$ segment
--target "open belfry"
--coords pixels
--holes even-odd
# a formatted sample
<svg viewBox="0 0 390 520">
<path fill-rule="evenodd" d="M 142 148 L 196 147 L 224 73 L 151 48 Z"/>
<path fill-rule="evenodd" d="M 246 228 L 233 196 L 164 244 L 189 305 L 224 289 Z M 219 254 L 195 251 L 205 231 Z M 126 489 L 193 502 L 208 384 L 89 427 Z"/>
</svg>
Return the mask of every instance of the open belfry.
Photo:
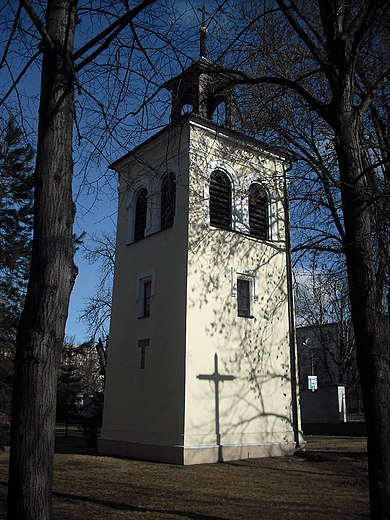
<svg viewBox="0 0 390 520">
<path fill-rule="evenodd" d="M 113 164 L 120 178 L 115 271 L 103 421 L 99 447 L 101 453 L 184 465 L 288 454 L 294 450 L 300 439 L 296 392 L 294 335 L 288 276 L 288 241 L 286 246 L 285 176 L 290 163 L 284 151 L 265 146 L 235 130 L 235 92 L 230 76 L 206 58 L 206 29 L 202 24 L 200 58 L 181 74 L 164 84 L 172 95 L 171 123 L 162 130 Z M 222 125 L 214 121 L 217 110 L 226 117 Z"/>
</svg>

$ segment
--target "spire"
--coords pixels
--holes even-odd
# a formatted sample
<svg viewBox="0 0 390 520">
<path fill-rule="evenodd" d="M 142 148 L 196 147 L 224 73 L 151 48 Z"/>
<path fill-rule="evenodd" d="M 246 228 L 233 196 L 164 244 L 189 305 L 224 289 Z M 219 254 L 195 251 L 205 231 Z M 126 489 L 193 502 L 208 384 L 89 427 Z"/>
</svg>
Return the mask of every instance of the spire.
<svg viewBox="0 0 390 520">
<path fill-rule="evenodd" d="M 207 29 L 205 25 L 205 14 L 209 14 L 205 9 L 205 5 L 203 5 L 202 9 L 198 8 L 199 11 L 202 12 L 202 25 L 199 30 L 200 38 L 200 58 L 205 57 L 207 57 L 207 50 L 206 43 Z"/>
<path fill-rule="evenodd" d="M 213 117 L 217 107 L 223 103 L 225 108 L 225 118 L 224 127 L 235 129 L 235 89 L 232 83 L 230 74 L 226 73 L 207 58 L 207 54 L 206 39 L 207 31 L 205 18 L 207 14 L 204 4 L 199 10 L 202 14 L 202 24 L 199 30 L 200 36 L 200 58 L 191 65 L 178 76 L 172 78 L 164 84 L 164 88 L 166 88 L 172 92 L 172 104 L 171 121 L 175 123 L 180 120 L 184 109 L 188 112 L 188 104 L 191 108 L 190 112 L 208 120 L 213 121 Z"/>
</svg>

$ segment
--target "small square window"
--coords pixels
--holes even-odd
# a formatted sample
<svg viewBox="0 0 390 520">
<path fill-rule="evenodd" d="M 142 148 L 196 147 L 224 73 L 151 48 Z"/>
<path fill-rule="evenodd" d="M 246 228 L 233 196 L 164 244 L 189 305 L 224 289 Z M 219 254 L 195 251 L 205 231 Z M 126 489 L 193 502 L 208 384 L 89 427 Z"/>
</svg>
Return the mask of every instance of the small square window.
<svg viewBox="0 0 390 520">
<path fill-rule="evenodd" d="M 251 295 L 252 291 L 251 282 L 249 279 L 237 278 L 237 295 L 238 317 L 252 317 L 251 306 Z"/>
</svg>

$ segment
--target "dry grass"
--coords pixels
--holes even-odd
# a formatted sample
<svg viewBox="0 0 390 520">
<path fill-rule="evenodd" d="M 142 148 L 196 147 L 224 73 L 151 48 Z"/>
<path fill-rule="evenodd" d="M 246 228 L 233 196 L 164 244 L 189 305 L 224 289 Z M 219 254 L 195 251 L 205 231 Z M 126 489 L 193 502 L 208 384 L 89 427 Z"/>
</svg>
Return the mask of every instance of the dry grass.
<svg viewBox="0 0 390 520">
<path fill-rule="evenodd" d="M 69 439 L 61 438 L 56 450 L 53 498 L 54 520 L 74 520 L 89 518 L 113 520 L 120 519 L 205 519 L 212 520 L 233 519 L 301 519 L 316 520 L 369 518 L 366 441 L 361 438 L 312 437 L 307 439 L 307 451 L 312 460 L 295 456 L 182 467 L 158 463 L 151 463 L 98 456 L 86 448 L 81 437 L 74 437 Z M 0 519 L 5 511 L 7 468 L 7 451 L 0 455 Z"/>
</svg>

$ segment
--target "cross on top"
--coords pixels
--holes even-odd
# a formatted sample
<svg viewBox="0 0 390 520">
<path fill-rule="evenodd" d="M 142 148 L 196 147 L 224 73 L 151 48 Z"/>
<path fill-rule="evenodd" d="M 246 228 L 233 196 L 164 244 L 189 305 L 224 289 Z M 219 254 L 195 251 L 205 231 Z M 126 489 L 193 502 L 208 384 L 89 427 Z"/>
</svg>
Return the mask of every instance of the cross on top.
<svg viewBox="0 0 390 520">
<path fill-rule="evenodd" d="M 203 4 L 202 8 L 198 8 L 199 11 L 202 12 L 202 27 L 205 27 L 205 17 L 206 13 L 207 15 L 209 14 L 205 9 L 205 5 Z"/>
<path fill-rule="evenodd" d="M 207 29 L 205 25 L 205 15 L 210 13 L 205 11 L 205 6 L 204 4 L 202 8 L 198 8 L 199 11 L 202 12 L 202 25 L 199 31 L 200 35 L 200 57 L 206 57 L 207 52 L 206 45 L 206 41 Z"/>
</svg>

